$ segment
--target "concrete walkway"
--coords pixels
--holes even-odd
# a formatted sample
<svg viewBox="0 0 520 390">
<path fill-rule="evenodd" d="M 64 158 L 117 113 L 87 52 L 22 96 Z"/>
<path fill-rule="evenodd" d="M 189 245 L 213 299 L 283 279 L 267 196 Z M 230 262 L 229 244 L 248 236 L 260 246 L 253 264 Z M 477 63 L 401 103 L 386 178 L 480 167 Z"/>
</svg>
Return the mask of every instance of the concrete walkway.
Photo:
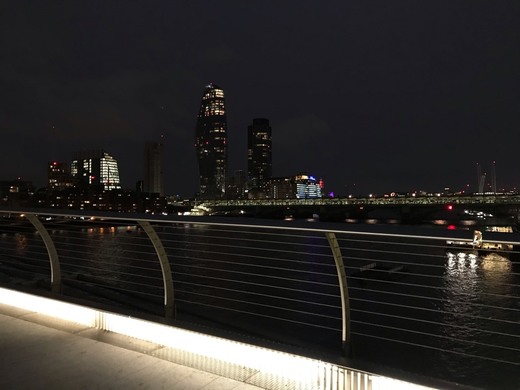
<svg viewBox="0 0 520 390">
<path fill-rule="evenodd" d="M 0 304 L 0 389 L 151 389 L 198 390 L 258 390 L 258 387 L 180 365 L 148 355 L 157 346 L 151 343 L 139 341 L 131 338 L 54 319 L 35 313 Z"/>
</svg>

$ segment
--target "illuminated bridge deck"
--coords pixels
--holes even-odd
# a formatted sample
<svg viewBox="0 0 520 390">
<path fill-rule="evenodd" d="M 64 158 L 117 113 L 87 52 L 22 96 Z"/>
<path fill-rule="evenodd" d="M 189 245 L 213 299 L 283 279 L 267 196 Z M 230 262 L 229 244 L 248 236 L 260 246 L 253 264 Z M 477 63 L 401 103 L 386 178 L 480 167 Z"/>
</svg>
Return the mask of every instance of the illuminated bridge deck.
<svg viewBox="0 0 520 390">
<path fill-rule="evenodd" d="M 98 389 L 163 389 L 246 390 L 262 389 L 341 390 L 372 390 L 383 389 L 424 390 L 432 388 L 334 365 L 319 361 L 181 329 L 148 322 L 99 310 L 0 288 L 0 343 L 1 347 L 0 388 L 5 389 Z M 436 381 L 435 388 L 446 388 L 447 383 Z M 168 339 L 164 345 L 150 339 Z M 192 352 L 197 349 L 205 351 L 202 355 Z M 93 318 L 96 326 L 87 324 Z M 212 357 L 216 351 L 222 358 Z M 73 316 L 77 321 L 64 320 Z"/>
<path fill-rule="evenodd" d="M 52 319 L 42 315 L 0 304 L 0 346 L 1 344 L 0 388 L 7 389 L 151 389 L 257 390 L 259 387 L 174 363 L 151 355 L 159 347 L 155 344 L 83 326 Z"/>
</svg>

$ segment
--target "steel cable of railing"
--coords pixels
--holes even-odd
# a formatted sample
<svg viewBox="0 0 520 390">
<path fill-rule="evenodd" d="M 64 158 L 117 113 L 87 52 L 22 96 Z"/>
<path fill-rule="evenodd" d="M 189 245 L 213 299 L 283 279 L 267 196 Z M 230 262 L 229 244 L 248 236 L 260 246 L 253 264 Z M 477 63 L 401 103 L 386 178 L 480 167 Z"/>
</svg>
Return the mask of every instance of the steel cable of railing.
<svg viewBox="0 0 520 390">
<path fill-rule="evenodd" d="M 147 294 L 151 296 L 161 297 L 161 294 L 154 295 L 146 292 L 128 288 L 124 288 L 120 285 L 112 284 L 109 285 L 96 282 L 91 279 L 85 282 L 100 287 L 109 288 L 115 290 L 130 292 L 133 294 Z M 108 278 L 104 278 L 99 281 L 108 281 L 115 282 L 119 283 L 124 282 L 125 285 L 144 287 L 147 289 L 154 289 L 153 286 L 145 284 L 134 282 L 127 281 L 123 281 L 119 279 Z M 70 278 L 64 278 L 64 280 L 77 280 Z M 161 287 L 156 287 L 155 289 L 162 289 Z"/>
<path fill-rule="evenodd" d="M 205 253 L 214 254 L 235 256 L 239 256 L 256 259 L 265 260 L 274 260 L 279 263 L 286 262 L 295 264 L 306 265 L 317 265 L 331 268 L 335 268 L 335 265 L 330 263 L 329 264 L 323 263 L 316 264 L 309 261 L 305 261 L 290 259 L 285 259 L 276 257 L 272 257 L 255 255 L 245 255 L 241 253 L 220 252 L 203 250 L 192 248 L 183 248 L 183 251 L 188 252 Z M 322 256 L 330 258 L 333 256 L 326 254 L 320 255 Z"/>
<path fill-rule="evenodd" d="M 409 276 L 414 276 L 423 278 L 432 279 L 443 280 L 444 276 L 425 275 L 423 274 L 412 272 L 395 270 L 397 271 L 392 271 L 392 275 Z M 374 273 L 383 275 L 388 273 L 388 270 L 376 269 L 369 270 Z M 353 279 L 357 279 L 358 280 L 363 279 L 363 276 L 356 276 L 352 275 L 348 275 Z M 344 267 L 350 270 L 359 271 L 359 268 L 353 267 Z M 513 287 L 517 285 L 513 284 L 503 283 L 504 286 L 511 286 Z M 510 273 L 513 275 L 520 275 L 516 273 Z M 429 286 L 424 285 L 425 288 Z"/>
<path fill-rule="evenodd" d="M 357 239 L 357 240 L 345 238 L 338 238 L 338 242 L 359 243 L 369 244 L 376 245 L 395 246 L 410 247 L 424 249 L 438 249 L 442 248 L 446 249 L 450 247 L 445 244 L 446 238 L 426 238 L 429 240 L 437 242 L 440 241 L 444 243 L 442 245 L 420 244 L 415 243 L 399 242 L 384 241 L 370 240 L 363 240 Z M 429 254 L 420 252 L 404 252 L 401 254 L 408 255 L 420 255 L 424 257 L 437 256 Z M 393 253 L 395 252 L 384 250 L 383 253 Z M 493 252 L 489 249 L 481 249 L 482 251 L 486 251 Z M 520 253 L 520 251 L 516 251 L 512 250 L 511 252 L 516 253 Z M 350 245 L 346 245 L 346 247 L 351 247 Z M 351 248 L 354 250 L 359 248 Z M 375 253 L 379 250 L 374 250 Z"/>
<path fill-rule="evenodd" d="M 153 276 L 138 274 L 128 272 L 118 271 L 113 271 L 111 272 L 111 270 L 104 269 L 103 271 L 105 274 L 110 272 L 119 274 L 119 275 L 134 276 L 138 275 L 141 278 L 159 282 L 163 283 L 162 282 L 162 277 Z M 86 270 L 97 271 L 99 272 L 99 268 L 79 265 L 74 267 L 77 269 L 82 269 Z M 142 270 L 146 270 L 147 269 L 141 268 Z"/>
<path fill-rule="evenodd" d="M 211 245 L 217 247 L 252 250 L 272 252 L 277 253 L 282 253 L 289 254 L 287 253 L 298 255 L 308 255 L 308 252 L 301 252 L 285 250 L 273 249 L 267 249 L 259 247 L 242 247 L 233 245 L 219 244 L 212 243 Z M 314 256 L 318 256 L 331 257 L 329 254 L 313 253 Z M 288 259 L 278 259 L 281 261 L 292 261 L 302 263 L 306 262 L 294 260 Z M 197 251 L 197 249 L 184 249 L 186 250 Z M 327 265 L 333 267 L 333 264 L 329 264 Z M 274 258 L 270 257 L 269 260 Z M 258 258 L 262 258 L 259 255 Z"/>
<path fill-rule="evenodd" d="M 409 265 L 442 269 L 443 269 L 443 265 L 433 265 L 420 263 L 416 263 L 403 261 L 398 261 L 386 259 L 376 258 L 359 257 L 348 255 L 348 260 L 358 260 L 367 261 L 367 262 L 376 260 L 382 263 L 396 264 Z M 373 251 L 364 249 L 349 248 L 345 251 L 353 252 L 357 251 L 368 252 L 377 252 Z M 428 255 L 428 257 L 441 259 L 445 257 L 436 255 Z M 494 262 L 498 262 L 500 260 L 488 259 L 486 261 Z M 520 273 L 512 273 L 516 275 L 520 275 Z M 382 251 L 379 253 L 388 253 L 386 252 Z M 510 263 L 515 264 L 515 261 Z M 391 252 L 395 254 L 397 252 Z M 516 252 L 510 252 L 513 253 L 518 253 Z M 421 257 L 426 257 L 425 255 Z"/>
<path fill-rule="evenodd" d="M 387 325 L 376 323 L 372 323 L 361 321 L 352 321 L 355 323 L 361 324 L 365 326 L 375 326 L 393 330 L 412 333 L 417 335 L 433 337 L 438 339 L 442 339 L 452 341 L 474 345 L 489 347 L 507 350 L 520 353 L 520 349 L 507 346 L 496 345 L 487 343 L 484 343 L 476 341 L 466 340 L 449 336 L 434 334 L 429 333 L 410 329 L 406 329 Z"/>
<path fill-rule="evenodd" d="M 454 350 L 447 350 L 447 349 L 414 343 L 401 340 L 396 340 L 383 337 L 375 335 L 369 335 L 361 334 L 356 332 L 352 332 L 353 334 L 392 342 L 409 345 L 416 347 L 421 347 L 426 349 L 433 350 L 472 358 L 481 359 L 492 361 L 500 363 L 510 364 L 520 366 L 520 362 L 513 362 L 500 359 L 497 359 L 485 356 L 471 354 L 458 351 Z"/>
<path fill-rule="evenodd" d="M 411 297 L 419 299 L 424 299 L 430 301 L 437 301 L 441 303 L 447 302 L 447 300 L 445 299 L 429 296 L 420 296 L 402 293 L 387 291 L 382 292 L 374 289 L 362 288 L 350 286 L 349 289 L 352 290 L 367 291 L 372 292 L 378 294 L 383 294 L 394 295 L 409 298 Z M 477 303 L 472 303 L 473 306 L 485 308 L 491 308 L 503 310 L 516 311 L 520 312 L 520 309 L 503 307 L 504 306 L 489 305 Z M 463 303 L 465 301 L 452 300 L 450 301 L 456 304 Z M 514 297 L 516 298 L 520 298 L 520 297 Z"/>
<path fill-rule="evenodd" d="M 239 312 L 237 313 L 253 315 L 257 317 L 261 317 L 270 319 L 279 320 L 286 322 L 302 325 L 310 325 L 304 322 L 291 319 L 284 318 L 280 318 L 260 313 L 256 313 L 243 310 L 240 310 L 228 307 L 222 307 L 210 304 L 204 304 L 199 302 L 180 299 L 178 301 L 191 304 L 196 305 L 221 309 L 228 311 Z M 338 331 L 338 329 L 327 326 L 316 324 L 311 325 L 316 328 L 324 329 L 336 332 Z"/>
<path fill-rule="evenodd" d="M 35 269 L 38 270 L 42 270 L 36 274 L 40 275 L 47 275 L 49 272 L 49 266 L 43 266 L 31 264 L 32 265 L 24 264 L 20 264 L 20 262 L 8 261 L 2 260 L 0 263 L 3 264 L 10 266 L 15 269 L 23 271 L 28 269 L 29 268 L 33 270 Z"/>
<path fill-rule="evenodd" d="M 372 283 L 383 283 L 402 286 L 411 287 L 415 287 L 428 289 L 442 291 L 446 291 L 449 289 L 446 287 L 440 287 L 423 285 L 419 284 L 409 283 L 404 283 L 387 280 L 371 280 Z M 486 293 L 479 293 L 484 296 L 497 297 L 502 297 L 502 294 Z M 350 276 L 350 279 L 361 280 L 366 280 L 363 278 Z M 460 295 L 471 295 L 468 293 L 460 292 Z M 518 285 L 513 285 L 516 286 Z"/>
<path fill-rule="evenodd" d="M 127 295 L 133 296 L 137 295 L 140 296 L 144 296 L 157 299 L 160 301 L 162 300 L 162 295 L 157 294 L 153 294 L 149 292 L 143 291 L 138 291 L 127 289 L 120 288 L 116 286 L 108 286 L 105 284 L 97 283 L 92 281 L 88 281 L 87 284 L 103 289 L 108 289 L 113 292 L 120 291 L 127 293 Z M 96 297 L 96 291 L 88 291 Z M 64 279 L 66 280 L 73 281 L 73 279 Z"/>
<path fill-rule="evenodd" d="M 265 235 L 274 236 L 277 238 L 292 238 L 297 237 L 300 239 L 310 239 L 321 240 L 325 239 L 321 236 L 306 236 L 300 235 L 296 236 L 293 234 L 278 234 L 262 232 L 255 231 L 223 230 L 219 229 L 218 232 L 230 233 L 234 235 L 232 240 L 260 243 L 258 242 L 269 244 L 279 244 L 282 242 L 278 240 L 265 240 L 246 238 L 235 237 L 235 235 L 244 235 L 253 234 L 256 236 L 260 236 Z M 162 233 L 165 235 L 171 235 L 183 237 L 184 235 L 180 233 L 172 232 Z M 202 238 L 206 239 L 208 236 L 197 234 L 191 234 L 190 237 L 197 238 Z M 220 238 L 229 239 L 229 236 L 220 236 L 213 235 L 211 238 L 222 239 Z M 294 243 L 294 245 L 306 246 L 309 244 L 301 243 Z M 314 246 L 328 248 L 328 245 L 318 245 L 314 244 Z"/>
<path fill-rule="evenodd" d="M 231 240 L 231 236 L 233 241 L 242 241 L 254 243 L 279 244 L 285 243 L 279 239 L 283 238 L 293 238 L 310 240 L 325 241 L 324 236 L 309 236 L 292 234 L 270 233 L 255 231 L 229 230 L 220 229 L 214 230 L 207 231 L 208 235 L 190 233 L 188 237 L 202 239 Z M 181 233 L 174 231 L 160 231 L 161 235 L 168 236 L 184 237 L 186 236 L 185 232 Z M 325 248 L 329 247 L 324 244 L 309 244 L 309 242 L 304 243 L 294 242 L 291 244 L 298 246 L 313 246 Z M 252 238 L 251 235 L 255 237 L 268 235 L 276 238 L 276 240 L 268 240 L 256 238 Z M 232 235 L 223 235 L 220 233 L 229 233 Z M 244 238 L 240 237 L 242 236 L 247 236 Z"/>
<path fill-rule="evenodd" d="M 96 262 L 97 266 L 98 267 L 75 263 L 74 260 L 79 260 L 79 258 L 72 258 L 68 256 L 64 255 L 61 259 L 67 259 L 73 262 L 66 262 L 65 260 L 62 264 L 66 267 L 69 267 L 74 270 L 75 269 L 82 269 L 86 270 L 99 271 L 99 266 L 108 266 L 103 269 L 104 272 L 117 272 L 114 268 L 116 266 L 114 263 Z M 160 272 L 160 270 L 141 267 L 130 265 L 125 265 L 126 268 L 131 269 L 139 270 L 143 270 L 147 272 Z M 150 277 L 151 279 L 162 280 L 162 277 L 156 277 L 154 278 Z"/>
<path fill-rule="evenodd" d="M 192 295 L 200 296 L 213 299 L 220 299 L 225 301 L 232 302 L 246 303 L 250 306 L 255 306 L 273 309 L 278 310 L 282 309 L 279 306 L 269 305 L 256 302 L 248 302 L 231 298 L 223 297 L 216 297 L 212 295 L 206 294 L 190 291 L 189 293 Z M 339 320 L 342 318 L 325 315 L 317 313 L 285 308 L 284 311 L 288 312 L 308 315 L 312 315 L 313 318 L 321 318 Z M 278 319 L 284 318 L 282 317 L 272 317 Z M 220 308 L 224 308 L 226 306 L 219 306 Z M 310 325 L 312 323 L 304 323 Z"/>
<path fill-rule="evenodd" d="M 149 260 L 142 257 L 117 256 L 111 255 L 109 256 L 113 259 L 138 262 L 152 264 L 153 266 L 157 266 L 157 260 Z M 132 252 L 135 254 L 146 255 L 152 258 L 155 254 L 152 247 L 149 252 Z M 84 254 L 85 252 L 83 251 L 71 249 L 67 249 L 66 252 L 74 254 L 72 253 Z M 88 246 L 83 246 L 86 248 L 91 248 Z M 68 256 L 72 259 L 74 257 Z M 75 257 L 78 258 L 80 257 Z"/>
<path fill-rule="evenodd" d="M 203 260 L 209 263 L 217 263 L 234 265 L 238 265 L 256 268 L 260 268 L 272 270 L 286 271 L 289 270 L 288 268 L 269 266 L 258 264 L 254 264 L 239 262 L 228 261 L 224 260 L 220 260 L 208 258 L 200 259 L 202 258 L 195 258 L 198 260 Z M 238 256 L 237 254 L 221 252 L 207 251 L 199 251 L 205 255 L 216 254 L 230 256 Z M 314 275 L 330 276 L 335 277 L 336 275 L 329 273 L 317 272 L 313 272 Z M 293 272 L 300 273 L 309 273 L 308 271 L 295 269 L 289 269 Z M 257 256 L 246 256 L 249 258 L 257 258 Z M 173 258 L 177 257 L 174 254 L 172 257 Z M 277 260 L 276 258 L 272 258 L 272 260 Z"/>
<path fill-rule="evenodd" d="M 262 283 L 248 282 L 239 282 L 244 283 L 252 286 L 263 287 L 275 288 L 284 291 L 288 291 L 302 293 L 306 293 L 312 295 L 337 298 L 338 296 L 333 294 L 329 294 L 321 292 L 305 290 L 295 288 L 291 288 L 282 286 L 271 285 Z M 228 282 L 238 282 L 233 279 L 221 278 L 204 275 L 199 277 L 202 278 Z M 186 273 L 176 272 L 180 275 L 186 276 L 191 274 Z"/>
<path fill-rule="evenodd" d="M 24 260 L 25 264 L 29 265 L 42 264 L 40 268 L 48 268 L 49 264 L 48 260 L 38 259 L 36 259 L 32 257 L 21 256 L 11 255 L 7 255 L 13 260 L 19 260 L 17 261 Z M 45 256 L 47 254 L 43 252 L 40 252 L 28 251 L 25 253 L 30 254 L 36 254 Z"/>
<path fill-rule="evenodd" d="M 420 322 L 426 324 L 435 325 L 439 325 L 456 328 L 461 330 L 470 331 L 482 331 L 482 329 L 473 327 L 453 324 L 446 325 L 445 323 L 441 322 L 427 320 L 415 318 L 411 319 L 410 317 L 402 316 L 391 314 L 386 314 L 365 310 L 356 309 L 352 309 L 353 312 L 356 312 L 376 315 L 384 317 L 388 317 L 410 321 Z M 512 337 L 513 338 L 520 338 L 520 335 L 518 335 L 496 331 L 485 330 L 485 333 L 492 335 Z M 362 321 L 354 320 L 353 319 L 352 323 L 362 323 Z M 410 329 L 405 329 L 399 328 L 399 330 L 404 330 L 406 331 Z M 374 325 L 372 322 L 372 325 L 376 326 L 378 324 Z"/>
<path fill-rule="evenodd" d="M 408 265 L 406 266 L 429 267 L 435 269 L 444 269 L 444 267 L 440 265 L 430 265 L 418 263 L 405 262 L 399 261 L 380 259 L 349 256 L 346 259 L 347 264 L 344 268 L 355 271 L 360 271 L 360 267 L 348 265 L 348 260 L 354 260 L 363 261 L 368 263 L 372 263 L 376 261 L 381 263 L 390 264 L 398 264 L 403 266 Z M 444 276 L 433 275 L 415 274 L 415 276 L 419 276 L 427 278 L 439 279 L 443 279 Z M 405 275 L 412 275 L 412 273 L 406 272 L 402 272 L 398 271 L 395 273 L 399 273 Z M 386 272 L 383 270 L 373 269 L 372 272 Z M 510 272 L 510 274 L 516 276 L 520 275 L 520 273 Z M 490 273 L 498 273 L 501 271 L 492 271 L 491 269 Z M 492 262 L 498 262 L 498 260 L 489 260 Z M 435 256 L 441 260 L 442 256 Z"/>
<path fill-rule="evenodd" d="M 411 322 L 428 322 L 434 324 L 441 325 L 442 323 L 438 322 L 430 321 L 419 318 L 413 317 L 397 316 L 397 315 L 380 312 L 376 312 L 354 308 L 350 311 L 355 312 L 373 314 L 379 315 L 383 317 L 388 317 L 404 319 L 408 320 Z M 474 316 L 462 314 L 458 314 L 458 318 L 477 319 L 492 322 L 504 323 L 508 323 L 512 325 L 516 325 L 518 323 L 514 321 L 500 319 L 490 318 L 479 316 Z M 435 310 L 419 307 L 410 306 L 394 304 L 389 303 L 385 305 L 410 309 L 415 310 L 420 310 L 428 312 L 438 313 L 451 315 L 452 313 L 445 311 Z M 506 335 L 514 337 L 520 337 L 520 336 L 515 335 L 502 332 L 494 332 L 497 334 Z M 379 302 L 367 300 L 357 300 L 362 302 L 379 303 Z M 468 327 L 464 329 L 470 330 L 475 328 Z"/>
<path fill-rule="evenodd" d="M 318 306 L 323 307 L 335 309 L 340 309 L 341 307 L 337 305 L 333 305 L 316 302 L 312 302 L 301 300 L 291 298 L 259 293 L 255 292 L 235 289 L 203 284 L 197 283 L 181 282 L 184 284 L 193 286 L 197 287 L 214 288 L 214 289 L 227 291 L 257 296 L 268 298 L 293 302 L 300 303 L 307 303 Z M 183 291 L 178 289 L 177 291 Z M 340 319 L 338 316 L 336 319 Z"/>
<path fill-rule="evenodd" d="M 269 276 L 268 278 L 270 279 L 286 281 L 305 283 L 331 287 L 337 287 L 337 285 L 329 283 L 318 282 L 314 281 L 303 280 L 292 278 L 283 277 L 277 276 Z M 261 274 L 255 273 L 250 273 L 241 271 L 223 270 L 219 270 L 222 272 L 242 275 L 247 276 L 263 277 L 266 276 Z M 193 269 L 212 270 L 204 267 L 191 265 L 187 267 L 189 267 Z M 206 259 L 197 259 L 200 260 L 208 260 Z"/>
<path fill-rule="evenodd" d="M 270 232 L 266 232 L 265 229 L 250 230 L 244 229 L 237 230 L 235 229 L 231 229 L 219 228 L 218 231 L 220 232 L 231 233 L 235 234 L 238 233 L 242 235 L 250 235 L 252 234 L 256 236 L 274 236 L 278 238 L 283 237 L 288 238 L 292 238 L 296 236 L 300 238 L 309 239 L 309 238 L 316 239 L 323 239 L 323 236 L 307 236 L 303 233 L 299 235 L 295 235 L 294 233 L 286 234 L 278 232 L 274 233 Z M 279 241 L 266 241 L 269 243 L 275 243 Z M 253 243 L 256 239 L 252 239 Z M 201 237 L 199 234 L 198 237 Z"/>
</svg>

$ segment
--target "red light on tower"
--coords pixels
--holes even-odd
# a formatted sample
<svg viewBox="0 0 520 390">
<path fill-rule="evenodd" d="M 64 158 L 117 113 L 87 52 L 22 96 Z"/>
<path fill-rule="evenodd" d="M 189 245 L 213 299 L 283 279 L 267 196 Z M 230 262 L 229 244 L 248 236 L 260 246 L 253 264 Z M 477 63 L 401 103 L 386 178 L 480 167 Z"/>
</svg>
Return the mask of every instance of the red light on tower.
<svg viewBox="0 0 520 390">
<path fill-rule="evenodd" d="M 452 211 L 453 209 L 453 205 L 450 204 L 446 206 L 446 208 L 448 211 Z"/>
</svg>

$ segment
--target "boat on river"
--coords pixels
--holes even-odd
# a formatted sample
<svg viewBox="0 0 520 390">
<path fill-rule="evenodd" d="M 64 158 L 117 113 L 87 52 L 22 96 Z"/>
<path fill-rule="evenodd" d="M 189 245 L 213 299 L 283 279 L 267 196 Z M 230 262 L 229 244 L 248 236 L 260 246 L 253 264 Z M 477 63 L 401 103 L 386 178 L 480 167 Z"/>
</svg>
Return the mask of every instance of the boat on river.
<svg viewBox="0 0 520 390">
<path fill-rule="evenodd" d="M 493 252 L 503 253 L 505 254 L 513 251 L 513 245 L 507 242 L 491 241 L 484 241 L 482 232 L 476 229 L 472 240 L 459 239 L 449 240 L 446 241 L 446 245 L 449 251 L 467 252 L 473 253 L 477 255 L 481 254 L 485 254 Z"/>
</svg>

